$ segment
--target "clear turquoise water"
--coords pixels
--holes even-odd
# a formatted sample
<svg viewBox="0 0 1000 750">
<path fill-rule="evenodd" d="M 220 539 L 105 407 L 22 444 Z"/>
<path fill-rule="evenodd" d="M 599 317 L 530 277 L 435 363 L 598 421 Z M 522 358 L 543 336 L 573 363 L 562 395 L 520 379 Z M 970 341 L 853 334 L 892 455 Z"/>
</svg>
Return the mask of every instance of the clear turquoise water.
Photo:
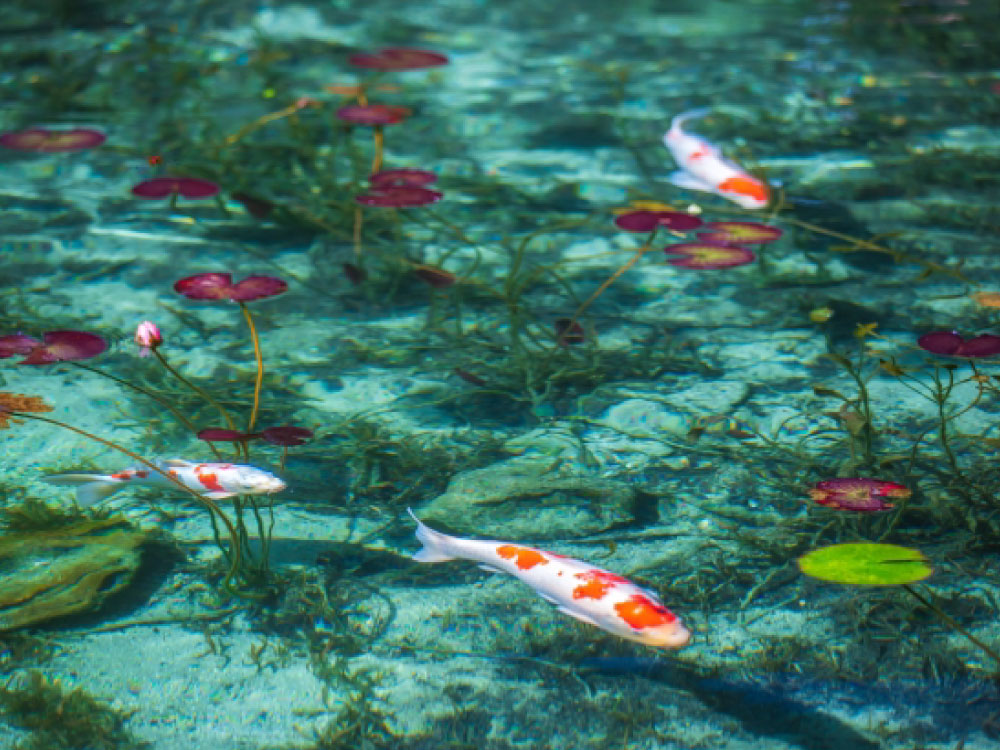
<svg viewBox="0 0 1000 750">
<path fill-rule="evenodd" d="M 130 489 L 107 502 L 141 528 L 165 530 L 181 554 L 151 548 L 131 585 L 93 611 L 0 634 L 8 691 L 23 688 L 32 672 L 95 696 L 121 715 L 123 731 L 155 748 L 583 748 L 992 748 L 998 742 L 997 631 L 996 364 L 927 354 L 915 342 L 930 330 L 996 334 L 996 255 L 1000 103 L 994 8 L 987 2 L 464 3 L 247 3 L 12 3 L 0 25 L 0 129 L 91 127 L 108 134 L 104 146 L 66 154 L 0 151 L 0 335 L 75 329 L 102 335 L 110 349 L 83 364 L 19 365 L 17 357 L 0 360 L 0 391 L 43 397 L 53 418 L 150 458 L 213 459 L 209 448 L 163 402 L 198 428 L 225 427 L 216 408 L 137 350 L 131 336 L 142 319 L 159 323 L 166 361 L 247 426 L 257 370 L 248 329 L 237 305 L 187 300 L 172 290 L 177 279 L 203 272 L 277 276 L 289 291 L 250 304 L 266 367 L 256 428 L 293 423 L 316 433 L 299 448 L 252 442 L 250 461 L 288 481 L 274 505 L 269 574 L 227 589 L 208 514 L 178 491 Z M 564 617 L 519 581 L 458 562 L 419 566 L 408 506 L 428 522 L 462 536 L 509 540 L 588 560 L 654 590 L 694 633 L 686 649 L 662 653 Z M 615 210 L 652 200 L 713 220 L 762 220 L 784 231 L 750 266 L 692 272 L 647 251 L 578 315 L 586 341 L 560 347 L 555 329 L 636 253 L 644 238 L 615 228 Z M 31 500 L 72 508 L 72 491 L 41 481 L 50 472 L 118 472 L 133 460 L 60 426 L 30 420 L 0 432 L 5 516 Z M 688 125 L 773 186 L 771 209 L 744 212 L 722 198 L 670 185 L 671 157 L 659 140 L 675 114 L 704 106 L 714 114 Z M 385 166 L 434 170 L 444 199 L 428 208 L 365 210 L 358 226 L 353 196 L 364 192 L 374 150 L 369 129 L 348 129 L 333 115 L 362 81 L 371 100 L 409 107 L 410 117 L 385 129 Z M 919 549 L 935 572 L 912 589 L 825 583 L 802 575 L 795 561 L 814 548 L 864 540 Z M 913 496 L 880 514 L 832 510 L 810 501 L 808 489 L 832 477 L 869 477 L 905 484 Z M 428 48 L 450 56 L 445 67 L 365 78 L 347 56 L 393 46 Z M 157 175 L 199 176 L 221 185 L 221 205 L 212 200 L 144 201 L 130 195 L 133 184 Z M 7 710 L 0 747 L 126 747 L 131 740 L 58 740 L 33 732 L 24 714 Z M 434 289 L 414 272 L 444 268 L 457 282 Z M 273 204 L 263 219 L 248 212 L 239 192 Z M 246 512 L 251 557 L 261 553 L 255 518 Z M 363 266 L 368 280 L 353 285 L 342 264 Z"/>
</svg>

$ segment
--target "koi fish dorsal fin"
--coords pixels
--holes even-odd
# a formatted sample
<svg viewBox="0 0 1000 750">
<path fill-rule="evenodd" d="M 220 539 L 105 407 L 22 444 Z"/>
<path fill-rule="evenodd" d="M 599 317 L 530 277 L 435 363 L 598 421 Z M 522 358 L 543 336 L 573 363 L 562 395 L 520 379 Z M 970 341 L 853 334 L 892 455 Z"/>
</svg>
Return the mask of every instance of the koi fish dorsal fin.
<svg viewBox="0 0 1000 750">
<path fill-rule="evenodd" d="M 445 561 L 455 559 L 454 555 L 449 553 L 448 547 L 452 537 L 432 529 L 421 522 L 413 513 L 412 509 L 408 508 L 408 513 L 417 524 L 416 537 L 423 545 L 422 549 L 415 553 L 412 557 L 415 561 L 427 563 Z"/>
<path fill-rule="evenodd" d="M 193 466 L 192 462 L 181 459 L 172 458 L 170 459 L 165 459 L 159 462 L 161 464 L 165 466 L 172 467 L 182 467 Z"/>
<path fill-rule="evenodd" d="M 69 473 L 44 476 L 43 481 L 56 485 L 76 487 L 76 500 L 79 505 L 86 507 L 94 505 L 127 485 L 125 481 L 117 480 L 105 475 L 95 474 Z"/>
</svg>

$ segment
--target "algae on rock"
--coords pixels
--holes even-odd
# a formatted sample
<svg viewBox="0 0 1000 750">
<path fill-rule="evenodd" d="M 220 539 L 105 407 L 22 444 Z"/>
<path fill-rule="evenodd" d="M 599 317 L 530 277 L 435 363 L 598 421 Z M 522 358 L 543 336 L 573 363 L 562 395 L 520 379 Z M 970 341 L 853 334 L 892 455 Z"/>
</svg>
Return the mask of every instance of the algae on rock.
<svg viewBox="0 0 1000 750">
<path fill-rule="evenodd" d="M 137 530 L 122 518 L 89 521 L 51 530 L 0 536 L 0 631 L 22 627 L 60 616 L 93 610 L 108 596 L 124 588 L 130 581 L 140 562 L 140 548 L 151 534 Z"/>
</svg>

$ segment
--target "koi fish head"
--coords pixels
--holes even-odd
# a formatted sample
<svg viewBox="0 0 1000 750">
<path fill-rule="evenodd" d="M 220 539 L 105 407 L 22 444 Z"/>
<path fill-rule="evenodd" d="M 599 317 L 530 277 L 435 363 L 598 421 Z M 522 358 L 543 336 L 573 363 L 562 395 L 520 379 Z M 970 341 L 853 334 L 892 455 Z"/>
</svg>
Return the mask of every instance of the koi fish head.
<svg viewBox="0 0 1000 750">
<path fill-rule="evenodd" d="M 641 594 L 637 594 L 613 606 L 616 613 L 633 631 L 625 637 L 650 647 L 670 649 L 678 649 L 688 644 L 691 634 L 676 616 L 656 600 Z"/>
<path fill-rule="evenodd" d="M 691 637 L 691 632 L 678 621 L 671 624 L 656 626 L 643 630 L 634 640 L 651 647 L 666 649 L 678 649 L 687 645 Z"/>
<path fill-rule="evenodd" d="M 287 487 L 286 483 L 276 476 L 266 471 L 250 466 L 238 466 L 233 468 L 233 473 L 230 481 L 226 481 L 226 485 L 231 485 L 230 489 L 237 494 L 270 494 L 282 491 Z"/>
<path fill-rule="evenodd" d="M 747 209 L 763 209 L 770 203 L 770 193 L 766 184 L 750 175 L 744 174 L 724 180 L 717 187 L 717 193 Z"/>
</svg>

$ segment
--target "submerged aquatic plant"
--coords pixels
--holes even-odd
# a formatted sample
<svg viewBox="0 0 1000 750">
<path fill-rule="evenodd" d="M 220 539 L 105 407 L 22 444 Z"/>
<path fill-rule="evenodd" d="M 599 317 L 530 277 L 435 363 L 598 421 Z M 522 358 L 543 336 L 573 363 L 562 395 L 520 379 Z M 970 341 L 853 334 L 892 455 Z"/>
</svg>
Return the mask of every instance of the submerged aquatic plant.
<svg viewBox="0 0 1000 750">
<path fill-rule="evenodd" d="M 188 177 L 156 177 L 138 183 L 131 188 L 131 193 L 137 197 L 148 199 L 161 199 L 169 197 L 173 200 L 178 196 L 190 199 L 206 198 L 216 196 L 219 192 L 219 186 L 215 183 L 204 179 Z"/>
<path fill-rule="evenodd" d="M 938 331 L 919 336 L 917 343 L 921 348 L 934 354 L 965 358 L 975 358 L 995 356 L 1000 353 L 1000 336 L 989 334 L 983 334 L 966 339 L 953 331 Z"/>
<path fill-rule="evenodd" d="M 124 727 L 127 716 L 111 707 L 108 703 L 95 699 L 81 687 L 67 688 L 59 679 L 52 679 L 34 670 L 10 679 L 0 689 L 0 710 L 5 719 L 12 725 L 31 732 L 30 736 L 18 746 L 19 750 L 137 750 L 150 747 L 148 743 L 138 741 Z"/>
<path fill-rule="evenodd" d="M 709 222 L 703 226 L 707 231 L 697 233 L 699 240 L 717 243 L 722 243 L 742 245 L 747 244 L 764 244 L 776 241 L 783 235 L 780 228 L 756 222 L 734 221 Z"/>
<path fill-rule="evenodd" d="M 949 627 L 960 634 L 993 659 L 1000 665 L 1000 653 L 969 632 L 929 598 L 915 589 L 911 584 L 924 580 L 932 574 L 933 570 L 922 553 L 914 549 L 893 544 L 861 542 L 838 544 L 814 550 L 800 557 L 797 562 L 801 571 L 808 576 L 829 582 L 852 585 L 871 586 L 900 586 L 919 602 L 927 607 Z"/>
<path fill-rule="evenodd" d="M 680 258 L 668 258 L 667 263 L 679 267 L 695 270 L 713 270 L 729 268 L 750 264 L 756 259 L 756 255 L 750 250 L 742 246 L 704 241 L 699 241 L 666 246 L 663 251 L 668 255 L 676 255 Z"/>
<path fill-rule="evenodd" d="M 358 67 L 367 68 L 382 71 L 402 71 L 422 69 L 444 65 L 448 63 L 448 57 L 442 54 L 426 50 L 414 48 L 385 48 L 376 53 L 359 53 L 352 55 L 347 59 L 349 63 Z"/>
<path fill-rule="evenodd" d="M 906 486 L 894 482 L 868 478 L 835 478 L 818 482 L 808 493 L 817 504 L 840 510 L 862 512 L 872 512 L 890 510 L 896 506 L 885 498 L 899 499 L 908 499 L 912 493 Z"/>
<path fill-rule="evenodd" d="M 0 338 L 0 358 L 6 358 L 18 354 L 27 355 L 17 364 L 40 365 L 68 361 L 74 361 L 91 358 L 100 354 L 107 349 L 107 344 L 101 337 L 90 333 L 68 330 L 44 332 L 42 342 L 19 333 Z"/>
<path fill-rule="evenodd" d="M 203 273 L 181 279 L 174 284 L 174 290 L 190 299 L 201 300 L 230 300 L 238 303 L 250 330 L 257 366 L 257 374 L 255 382 L 253 406 L 247 429 L 249 431 L 253 429 L 259 408 L 260 396 L 264 372 L 263 362 L 258 334 L 245 302 L 266 298 L 280 294 L 287 290 L 287 283 L 274 277 L 262 276 L 250 276 L 235 284 L 232 283 L 232 276 L 227 273 Z"/>
<path fill-rule="evenodd" d="M 826 581 L 854 585 L 896 585 L 915 582 L 929 577 L 933 571 L 923 554 L 916 550 L 891 544 L 863 542 L 832 545 L 809 552 L 798 559 L 798 565 L 804 574 Z"/>
<path fill-rule="evenodd" d="M 77 128 L 62 130 L 52 130 L 45 128 L 30 128 L 24 130 L 7 132 L 0 134 L 0 146 L 13 150 L 52 153 L 78 151 L 98 147 L 106 141 L 106 134 L 90 128 Z"/>
<path fill-rule="evenodd" d="M 384 126 L 401 122 L 412 113 L 408 108 L 396 105 L 372 104 L 352 104 L 336 110 L 336 116 L 341 119 L 352 124 L 373 127 L 375 149 L 371 169 L 372 174 L 381 171 L 384 146 Z"/>
</svg>

